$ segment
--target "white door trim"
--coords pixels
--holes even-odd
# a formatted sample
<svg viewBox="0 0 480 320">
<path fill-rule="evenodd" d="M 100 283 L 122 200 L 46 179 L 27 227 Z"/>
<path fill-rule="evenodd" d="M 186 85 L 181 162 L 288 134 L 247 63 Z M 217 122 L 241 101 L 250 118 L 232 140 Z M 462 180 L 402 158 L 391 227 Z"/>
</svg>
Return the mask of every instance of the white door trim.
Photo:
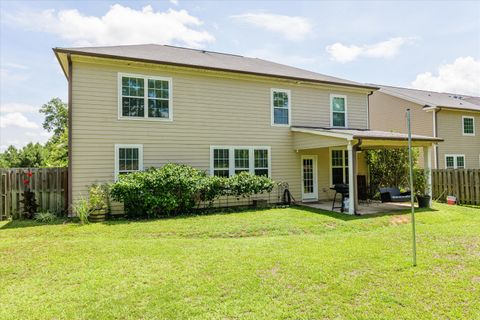
<svg viewBox="0 0 480 320">
<path fill-rule="evenodd" d="M 317 163 L 318 158 L 317 155 L 302 155 L 301 158 L 301 183 L 302 197 L 302 201 L 317 201 L 318 199 L 318 184 L 317 165 L 318 161 Z M 312 159 L 313 171 L 313 193 L 305 193 L 304 190 L 304 177 L 303 160 L 305 159 Z"/>
</svg>

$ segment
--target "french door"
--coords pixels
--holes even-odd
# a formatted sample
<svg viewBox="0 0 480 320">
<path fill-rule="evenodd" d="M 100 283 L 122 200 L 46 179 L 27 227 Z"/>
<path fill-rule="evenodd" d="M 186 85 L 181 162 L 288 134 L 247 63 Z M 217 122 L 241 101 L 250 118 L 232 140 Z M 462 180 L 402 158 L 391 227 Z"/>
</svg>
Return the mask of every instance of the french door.
<svg viewBox="0 0 480 320">
<path fill-rule="evenodd" d="M 302 201 L 313 201 L 318 200 L 318 190 L 317 181 L 318 183 L 317 174 L 317 156 L 313 155 L 305 155 L 301 157 L 302 166 Z"/>
</svg>

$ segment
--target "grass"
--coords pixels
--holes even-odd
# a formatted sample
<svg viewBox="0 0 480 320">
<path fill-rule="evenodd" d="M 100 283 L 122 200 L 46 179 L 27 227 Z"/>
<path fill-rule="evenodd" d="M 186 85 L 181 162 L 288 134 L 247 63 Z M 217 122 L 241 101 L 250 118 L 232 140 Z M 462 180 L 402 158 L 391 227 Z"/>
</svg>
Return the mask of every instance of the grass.
<svg viewBox="0 0 480 320">
<path fill-rule="evenodd" d="M 411 227 L 408 213 L 361 218 L 301 208 L 292 208 L 137 222 L 119 221 L 81 226 L 74 224 L 43 225 L 28 221 L 0 222 L 0 319 L 480 319 L 480 209 L 457 207 L 435 204 L 435 210 L 417 213 L 418 267 L 411 267 Z"/>
</svg>

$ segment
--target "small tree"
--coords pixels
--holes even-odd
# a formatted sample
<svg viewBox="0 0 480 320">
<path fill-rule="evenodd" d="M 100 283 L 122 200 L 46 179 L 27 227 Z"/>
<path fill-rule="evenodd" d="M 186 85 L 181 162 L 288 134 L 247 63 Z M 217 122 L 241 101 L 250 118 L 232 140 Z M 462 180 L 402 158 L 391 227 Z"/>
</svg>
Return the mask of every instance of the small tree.
<svg viewBox="0 0 480 320">
<path fill-rule="evenodd" d="M 394 149 L 388 149 L 368 150 L 366 153 L 366 160 L 370 174 L 370 184 L 375 187 L 386 186 L 394 186 L 402 188 L 407 188 L 409 184 L 408 177 L 409 167 L 408 148 L 396 148 Z M 414 149 L 412 155 L 414 164 L 417 162 L 418 154 L 418 150 Z"/>
</svg>

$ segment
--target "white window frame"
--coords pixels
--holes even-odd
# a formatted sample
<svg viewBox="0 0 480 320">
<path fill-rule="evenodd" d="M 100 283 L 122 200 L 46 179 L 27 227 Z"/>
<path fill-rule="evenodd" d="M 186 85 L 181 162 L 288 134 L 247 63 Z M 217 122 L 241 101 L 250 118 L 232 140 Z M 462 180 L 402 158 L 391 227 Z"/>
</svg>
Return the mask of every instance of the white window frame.
<svg viewBox="0 0 480 320">
<path fill-rule="evenodd" d="M 473 116 L 462 116 L 462 135 L 465 136 L 475 136 L 475 117 Z M 465 133 L 464 119 L 472 119 L 473 125 L 473 133 Z"/>
<path fill-rule="evenodd" d="M 347 97 L 346 95 L 338 94 L 330 94 L 330 126 L 333 128 L 348 128 L 348 108 Z M 345 103 L 345 112 L 344 110 L 345 118 L 345 126 L 334 126 L 333 123 L 333 99 L 335 98 L 343 98 Z"/>
<path fill-rule="evenodd" d="M 214 145 L 216 146 L 210 146 L 210 175 L 213 176 L 214 174 L 214 149 L 229 149 L 229 176 L 235 175 L 235 149 L 249 149 L 249 168 L 248 172 L 255 175 L 254 150 L 268 150 L 268 177 L 271 177 L 271 170 L 272 166 L 271 157 L 271 146 L 220 146 Z"/>
<path fill-rule="evenodd" d="M 291 90 L 285 89 L 283 89 L 271 88 L 270 98 L 271 102 L 271 126 L 282 127 L 290 127 L 291 125 L 291 118 L 292 110 L 291 105 L 292 107 L 291 94 Z M 276 92 L 287 93 L 288 99 L 288 124 L 275 124 L 274 120 L 274 109 L 277 107 L 274 107 L 274 92 Z M 281 109 L 286 109 L 284 108 L 278 108 Z"/>
<path fill-rule="evenodd" d="M 348 160 L 346 163 L 345 160 L 345 154 L 346 152 L 348 157 L 348 149 L 345 147 L 332 147 L 334 148 L 329 148 L 329 178 L 330 186 L 333 187 L 333 179 L 332 168 L 333 170 L 332 161 L 332 151 L 343 151 L 343 166 L 342 166 L 344 178 L 346 178 L 348 174 L 346 174 L 345 169 L 346 168 L 348 168 L 350 171 Z"/>
<path fill-rule="evenodd" d="M 141 144 L 115 144 L 114 146 L 115 150 L 115 154 L 114 179 L 116 181 L 118 180 L 119 172 L 119 150 L 122 148 L 137 148 L 139 153 L 138 157 L 139 165 L 139 170 L 137 171 L 142 171 L 144 170 L 143 157 L 143 145 Z"/>
<path fill-rule="evenodd" d="M 466 167 L 466 159 L 464 154 L 445 154 L 444 158 L 445 162 L 445 169 L 452 169 L 447 167 L 447 157 L 453 157 L 454 161 L 454 165 L 453 169 L 459 169 L 458 168 L 458 157 L 463 157 L 464 165 L 461 169 L 465 169 Z"/>
<path fill-rule="evenodd" d="M 117 77 L 118 105 L 118 120 L 156 121 L 173 122 L 173 94 L 172 77 L 166 77 L 147 75 L 127 73 L 121 73 L 119 72 Z M 144 81 L 144 117 L 131 117 L 122 115 L 122 77 L 142 78 Z M 148 81 L 149 79 L 153 80 L 168 81 L 169 85 L 169 118 L 148 117 Z"/>
</svg>

